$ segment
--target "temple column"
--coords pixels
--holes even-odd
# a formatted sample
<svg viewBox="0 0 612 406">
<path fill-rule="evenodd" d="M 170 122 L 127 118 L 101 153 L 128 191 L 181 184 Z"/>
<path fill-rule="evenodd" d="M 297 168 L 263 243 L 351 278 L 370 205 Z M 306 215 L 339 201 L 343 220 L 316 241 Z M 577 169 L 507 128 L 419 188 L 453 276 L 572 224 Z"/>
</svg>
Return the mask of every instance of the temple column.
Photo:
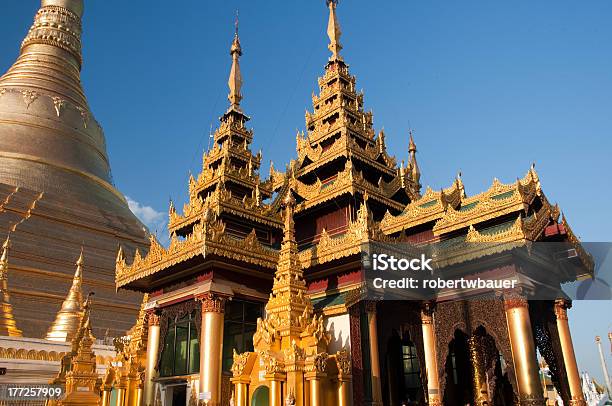
<svg viewBox="0 0 612 406">
<path fill-rule="evenodd" d="M 248 406 L 248 386 L 247 386 L 249 382 L 245 380 L 234 381 L 234 406 Z"/>
<path fill-rule="evenodd" d="M 339 371 L 337 379 L 337 392 L 338 406 L 351 406 L 353 405 L 351 381 L 352 383 L 351 369 L 350 352 L 343 350 L 336 354 L 335 360 L 338 371 Z"/>
<path fill-rule="evenodd" d="M 422 305 L 421 312 L 421 317 L 426 370 L 428 392 L 427 390 L 427 403 L 431 406 L 442 406 L 441 400 L 436 347 L 435 331 L 434 326 L 433 309 L 434 303 L 427 302 Z"/>
<path fill-rule="evenodd" d="M 144 406 L 151 406 L 154 404 L 155 392 L 154 393 L 155 385 L 153 380 L 157 375 L 157 369 L 156 369 L 159 351 L 160 331 L 159 315 L 152 312 L 148 314 L 148 332 L 146 362 L 144 385 Z"/>
<path fill-rule="evenodd" d="M 208 292 L 197 298 L 202 304 L 202 319 L 200 343 L 200 380 L 199 387 L 200 393 L 207 393 L 211 396 L 207 406 L 219 406 L 221 399 L 222 350 L 224 321 L 225 297 Z"/>
<path fill-rule="evenodd" d="M 543 393 L 539 375 L 539 368 L 536 357 L 536 351 L 529 313 L 528 302 L 523 296 L 514 294 L 504 297 L 505 312 L 507 321 L 508 331 L 511 347 L 517 387 L 519 395 L 518 401 L 518 405 L 544 405 Z"/>
<path fill-rule="evenodd" d="M 555 300 L 554 308 L 561 349 L 570 391 L 570 406 L 582 406 L 586 404 L 582 390 L 581 380 L 578 369 L 568 322 L 568 318 L 567 311 L 572 305 L 570 300 L 562 299 Z"/>
<path fill-rule="evenodd" d="M 345 377 L 338 379 L 338 394 L 337 392 L 338 400 L 338 406 L 351 406 L 353 405 L 351 393 L 352 392 L 351 385 L 351 379 Z"/>
<path fill-rule="evenodd" d="M 275 373 L 265 375 L 266 382 L 267 380 L 270 384 L 269 389 L 269 406 L 283 406 L 282 391 L 282 383 L 286 378 L 285 374 Z"/>
<path fill-rule="evenodd" d="M 379 346 L 378 348 L 376 302 L 372 301 L 368 301 L 365 305 L 368 323 L 370 359 L 372 378 L 372 399 L 371 406 L 382 406 L 382 395 L 381 378 L 380 367 Z"/>
<path fill-rule="evenodd" d="M 139 388 L 138 376 L 134 374 L 130 374 L 128 380 L 128 387 L 127 394 L 126 405 L 131 406 L 140 406 L 138 402 L 141 400 L 138 396 Z"/>
<path fill-rule="evenodd" d="M 313 370 L 315 371 L 310 371 L 305 374 L 305 378 L 308 384 L 309 399 L 310 401 L 309 406 L 321 406 L 325 405 L 322 392 L 321 383 L 321 379 L 326 377 L 326 374 L 317 370 Z"/>
<path fill-rule="evenodd" d="M 102 391 L 101 398 L 101 406 L 111 406 L 112 386 L 104 386 Z"/>
<path fill-rule="evenodd" d="M 116 406 L 126 406 L 126 384 L 122 382 L 120 382 L 115 388 L 117 392 L 117 397 Z"/>
<path fill-rule="evenodd" d="M 472 335 L 468 341 L 468 345 L 470 354 L 470 360 L 472 372 L 472 382 L 474 397 L 474 406 L 484 406 L 489 404 L 489 400 L 484 362 L 483 351 L 479 336 Z"/>
</svg>

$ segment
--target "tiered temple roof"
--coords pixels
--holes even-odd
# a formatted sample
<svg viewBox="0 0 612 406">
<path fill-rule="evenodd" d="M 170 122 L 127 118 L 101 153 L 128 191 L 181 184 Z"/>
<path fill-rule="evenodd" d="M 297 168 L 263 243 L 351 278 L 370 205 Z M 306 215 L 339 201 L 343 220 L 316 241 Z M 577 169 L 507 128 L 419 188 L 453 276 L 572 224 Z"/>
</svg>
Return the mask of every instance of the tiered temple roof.
<svg viewBox="0 0 612 406">
<path fill-rule="evenodd" d="M 215 133 L 215 146 L 204 155 L 203 171 L 195 178 L 191 177 L 189 188 L 190 201 L 179 216 L 171 204 L 169 229 L 172 235 L 170 246 L 165 249 L 152 237 L 150 253 L 143 259 L 138 252 L 132 265 L 128 265 L 120 252 L 117 262 L 117 286 L 146 291 L 155 274 L 158 287 L 166 276 L 181 276 L 206 267 L 191 260 L 197 257 L 220 257 L 257 266 L 248 271 L 254 274 L 273 271 L 282 255 L 279 251 L 280 231 L 283 225 L 280 196 L 292 195 L 295 200 L 296 235 L 300 234 L 299 226 L 306 230 L 303 240 L 297 239 L 298 257 L 309 281 L 327 277 L 341 259 L 360 268 L 360 253 L 364 243 L 375 241 L 432 244 L 453 253 L 453 261 L 467 261 L 476 257 L 469 243 L 513 243 L 539 241 L 567 241 L 574 245 L 587 272 L 593 268 L 592 259 L 581 247 L 556 205 L 551 205 L 542 191 L 539 178 L 533 165 L 522 179 L 510 184 L 503 184 L 496 179 L 487 191 L 471 196 L 466 195 L 460 174 L 448 188 L 435 191 L 429 188 L 421 195 L 421 175 L 416 156 L 417 150 L 411 130 L 409 134 L 408 165 L 400 164 L 387 152 L 384 130 L 375 135 L 371 113 L 363 110 L 363 94 L 355 91 L 355 80 L 340 54 L 340 29 L 336 15 L 336 1 L 329 1 L 330 16 L 328 30 L 332 54 L 319 81 L 320 94 L 313 96 L 313 113 L 306 112 L 307 134 L 297 133 L 297 158 L 288 165 L 285 172 L 278 171 L 271 165 L 269 178 L 262 182 L 257 174 L 262 154 L 253 155 L 250 149 L 253 133 L 244 126 L 248 118 L 240 108 L 242 80 L 238 63 L 241 49 L 237 33 L 231 48 L 233 62 L 230 78 L 230 107 L 221 118 L 221 126 Z M 333 263 L 330 269 L 323 269 L 318 265 Z M 360 282 L 352 278 L 348 283 Z"/>
<path fill-rule="evenodd" d="M 262 182 L 258 172 L 261 161 L 261 152 L 252 154 L 253 131 L 245 126 L 249 118 L 240 107 L 242 82 L 239 60 L 242 50 L 237 30 L 231 46 L 232 65 L 228 82 L 230 106 L 220 118 L 220 125 L 214 134 L 214 146 L 204 154 L 202 171 L 197 177 L 189 176 L 189 201 L 184 205 L 182 214 L 177 213 L 174 204 L 170 203 L 168 229 L 171 235 L 169 247 L 164 249 L 152 236 L 150 251 L 144 259 L 138 251 L 133 263 L 128 266 L 121 251 L 117 258 L 117 285 L 121 286 L 160 272 L 170 272 L 170 269 L 179 270 L 189 266 L 188 262 L 197 256 L 212 257 L 254 265 L 269 270 L 270 276 L 276 266 L 283 224 L 279 209 L 281 200 L 277 198 L 268 203 L 263 202 L 272 198 L 272 178 Z"/>
<path fill-rule="evenodd" d="M 407 168 L 397 166 L 396 159 L 387 152 L 384 129 L 376 135 L 373 126 L 373 113 L 364 111 L 364 93 L 356 91 L 356 78 L 350 74 L 349 67 L 339 53 L 342 48 L 339 41 L 341 33 L 335 9 L 337 2 L 329 2 L 330 14 L 328 26 L 329 45 L 332 55 L 326 65 L 324 75 L 318 79 L 319 94 L 312 96 L 313 111 L 305 114 L 307 134 L 298 133 L 296 137 L 297 159 L 291 167 L 292 186 L 298 198 L 297 213 L 302 212 L 345 194 L 360 195 L 368 194 L 374 203 L 394 212 L 401 211 L 406 204 L 420 196 L 420 174 L 416 160 L 416 147 L 410 134 L 410 159 Z"/>
</svg>

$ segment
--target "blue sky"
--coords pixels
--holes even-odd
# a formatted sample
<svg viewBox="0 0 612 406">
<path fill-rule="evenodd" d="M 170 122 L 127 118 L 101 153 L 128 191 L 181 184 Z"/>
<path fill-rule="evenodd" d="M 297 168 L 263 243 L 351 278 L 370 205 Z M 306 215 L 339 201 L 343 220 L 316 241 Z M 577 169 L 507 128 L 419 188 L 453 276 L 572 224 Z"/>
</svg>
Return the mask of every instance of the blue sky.
<svg viewBox="0 0 612 406">
<path fill-rule="evenodd" d="M 612 2 L 601 0 L 578 2 L 559 0 L 500 2 L 484 1 L 388 1 L 344 0 L 338 10 L 343 32 L 343 54 L 365 95 L 366 109 L 373 109 L 376 129 L 384 126 L 389 150 L 401 159 L 407 158 L 408 128 L 414 128 L 423 183 L 434 188 L 447 187 L 460 169 L 469 195 L 487 189 L 494 176 L 507 183 L 523 176 L 534 161 L 549 200 L 559 203 L 577 234 L 585 241 L 608 241 L 612 222 L 609 212 L 612 139 L 612 24 Z M 107 0 L 86 2 L 83 80 L 92 110 L 105 129 L 115 183 L 120 190 L 132 199 L 135 210 L 161 232 L 170 196 L 181 206 L 187 195 L 187 173 L 200 171 L 202 149 L 207 146 L 210 127 L 227 106 L 227 78 L 235 9 L 240 9 L 244 110 L 251 115 L 255 133 L 254 150 L 262 149 L 265 163 L 271 158 L 280 169 L 295 153 L 295 132 L 304 128 L 304 108 L 311 108 L 310 97 L 329 54 L 325 32 L 327 17 L 324 1 L 196 1 L 166 2 Z M 570 315 L 580 367 L 601 377 L 593 336 L 612 330 L 610 302 L 576 303 Z M 3 0 L 0 5 L 0 71 L 4 72 L 16 58 L 20 44 L 39 5 L 35 0 Z"/>
</svg>

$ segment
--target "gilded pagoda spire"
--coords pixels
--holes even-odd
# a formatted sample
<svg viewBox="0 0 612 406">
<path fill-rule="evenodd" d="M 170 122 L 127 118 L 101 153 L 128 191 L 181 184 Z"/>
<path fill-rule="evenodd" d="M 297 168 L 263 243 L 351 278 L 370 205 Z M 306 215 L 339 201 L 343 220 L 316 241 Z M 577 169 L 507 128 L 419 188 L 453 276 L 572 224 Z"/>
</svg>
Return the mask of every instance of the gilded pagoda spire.
<svg viewBox="0 0 612 406">
<path fill-rule="evenodd" d="M 242 99 L 241 91 L 242 85 L 242 78 L 240 68 L 239 59 L 242 54 L 242 50 L 238 33 L 238 17 L 237 15 L 235 26 L 235 35 L 230 50 L 230 54 L 232 57 L 232 65 L 228 82 L 229 89 L 230 91 L 228 97 L 231 104 L 229 109 L 240 110 L 239 104 Z"/>
<path fill-rule="evenodd" d="M 278 316 L 279 320 L 286 320 L 288 323 L 282 323 L 279 329 L 281 336 L 293 336 L 297 338 L 303 326 L 293 322 L 298 320 L 306 310 L 307 314 L 312 313 L 312 306 L 306 295 L 306 286 L 300 261 L 298 255 L 298 248 L 295 235 L 295 224 L 293 219 L 296 202 L 291 189 L 289 189 L 282 203 L 284 210 L 284 231 L 279 258 L 272 291 L 273 298 L 268 303 L 266 307 L 267 314 Z"/>
<path fill-rule="evenodd" d="M 66 393 L 65 397 L 61 402 L 61 406 L 70 406 L 95 405 L 99 404 L 99 395 L 95 392 L 98 376 L 96 372 L 96 356 L 92 348 L 95 341 L 92 331 L 90 314 L 91 292 L 83 307 L 77 330 L 76 335 L 72 341 L 73 352 L 73 356 L 70 363 L 71 369 L 66 374 Z"/>
<path fill-rule="evenodd" d="M 3 250 L 2 255 L 0 258 L 0 336 L 15 336 L 19 337 L 22 336 L 22 331 L 18 329 L 13 315 L 8 288 L 8 271 L 9 267 L 8 262 L 8 253 L 10 246 L 10 236 L 9 235 L 2 246 Z"/>
<path fill-rule="evenodd" d="M 76 263 L 77 267 L 73 279 L 72 285 L 58 313 L 54 322 L 49 329 L 46 338 L 46 340 L 67 342 L 71 340 L 77 332 L 83 315 L 82 280 L 84 260 L 82 248 L 80 255 Z"/>
<path fill-rule="evenodd" d="M 413 133 L 411 129 L 409 132 L 409 168 L 410 166 L 412 180 L 418 185 L 420 180 L 421 174 L 418 165 L 416 157 L 417 148 L 413 138 Z"/>
<path fill-rule="evenodd" d="M 328 24 L 327 31 L 330 41 L 328 47 L 332 54 L 329 61 L 342 60 L 340 53 L 342 47 L 340 40 L 341 34 L 342 34 L 336 13 L 336 7 L 339 0 L 326 0 L 329 8 L 329 19 Z"/>
</svg>

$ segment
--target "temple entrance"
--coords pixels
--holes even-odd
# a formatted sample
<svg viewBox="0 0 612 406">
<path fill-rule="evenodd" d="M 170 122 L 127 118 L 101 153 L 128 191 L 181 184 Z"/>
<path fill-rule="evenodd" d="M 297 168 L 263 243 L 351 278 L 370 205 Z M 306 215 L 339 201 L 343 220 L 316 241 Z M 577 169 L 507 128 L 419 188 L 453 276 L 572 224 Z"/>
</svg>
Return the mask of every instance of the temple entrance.
<svg viewBox="0 0 612 406">
<path fill-rule="evenodd" d="M 468 404 L 477 405 L 491 405 L 508 406 L 513 405 L 513 391 L 508 375 L 506 363 L 496 346 L 493 337 L 489 335 L 484 327 L 479 326 L 470 337 L 460 330 L 455 331 L 454 337 L 449 346 L 449 351 L 445 365 L 445 380 L 443 404 L 461 406 Z"/>
<path fill-rule="evenodd" d="M 252 398 L 251 405 L 252 406 L 269 406 L 269 388 L 266 386 L 259 386 L 255 391 Z"/>
<path fill-rule="evenodd" d="M 187 405 L 187 382 L 183 383 L 175 383 L 167 384 L 163 385 L 162 395 L 165 400 L 161 403 L 166 406 L 183 406 Z"/>
<path fill-rule="evenodd" d="M 452 341 L 450 342 L 448 355 L 445 364 L 445 374 L 446 378 L 445 383 L 443 401 L 443 405 L 456 406 L 462 406 L 473 403 L 473 396 L 471 380 L 471 370 L 468 345 L 468 336 L 460 330 L 456 330 Z"/>
<path fill-rule="evenodd" d="M 394 329 L 387 343 L 387 352 L 385 361 L 387 368 L 387 375 L 383 389 L 385 402 L 392 405 L 404 403 L 408 405 L 418 404 L 417 405 L 425 404 L 419 358 L 417 354 L 417 347 L 407 331 L 398 332 Z"/>
</svg>

